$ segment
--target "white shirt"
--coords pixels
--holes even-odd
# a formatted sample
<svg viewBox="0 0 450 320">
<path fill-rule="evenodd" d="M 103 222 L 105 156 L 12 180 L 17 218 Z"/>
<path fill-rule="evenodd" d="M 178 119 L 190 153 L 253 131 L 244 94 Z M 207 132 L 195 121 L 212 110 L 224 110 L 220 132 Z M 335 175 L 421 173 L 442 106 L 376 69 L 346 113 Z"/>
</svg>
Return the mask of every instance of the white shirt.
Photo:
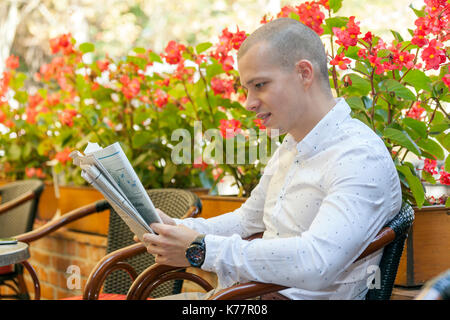
<svg viewBox="0 0 450 320">
<path fill-rule="evenodd" d="M 202 269 L 217 273 L 220 287 L 227 287 L 239 282 L 256 281 L 283 285 L 291 288 L 279 292 L 292 299 L 364 299 L 368 289 L 367 278 L 375 271 L 371 265 L 379 265 L 382 250 L 354 263 L 383 226 L 399 212 L 401 205 L 401 189 L 398 175 L 390 155 L 382 140 L 366 125 L 350 116 L 350 109 L 344 99 L 339 98 L 331 111 L 298 143 L 288 134 L 267 165 L 259 183 L 244 204 L 235 211 L 209 219 L 195 218 L 175 221 L 205 234 L 206 256 Z M 255 233 L 264 231 L 263 239 L 248 241 L 242 239 Z"/>
</svg>

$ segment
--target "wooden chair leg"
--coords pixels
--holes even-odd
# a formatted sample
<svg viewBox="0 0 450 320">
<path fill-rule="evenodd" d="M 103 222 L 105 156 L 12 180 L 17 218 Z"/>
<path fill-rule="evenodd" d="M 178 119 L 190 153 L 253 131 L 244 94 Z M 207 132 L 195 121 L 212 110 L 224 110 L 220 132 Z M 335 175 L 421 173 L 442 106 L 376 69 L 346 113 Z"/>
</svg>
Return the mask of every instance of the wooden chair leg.
<svg viewBox="0 0 450 320">
<path fill-rule="evenodd" d="M 30 300 L 30 296 L 29 296 L 26 284 L 24 278 L 23 273 L 21 273 L 17 276 L 18 284 L 18 298 L 22 300 Z"/>
</svg>

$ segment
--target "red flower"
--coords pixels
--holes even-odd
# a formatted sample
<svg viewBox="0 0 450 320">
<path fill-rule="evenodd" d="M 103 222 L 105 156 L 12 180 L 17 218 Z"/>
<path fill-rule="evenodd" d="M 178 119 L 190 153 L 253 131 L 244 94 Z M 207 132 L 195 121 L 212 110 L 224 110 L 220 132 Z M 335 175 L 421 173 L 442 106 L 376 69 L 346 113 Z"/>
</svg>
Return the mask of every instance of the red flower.
<svg viewBox="0 0 450 320">
<path fill-rule="evenodd" d="M 201 170 L 201 171 L 205 171 L 207 169 L 208 165 L 207 163 L 200 158 L 198 160 L 197 158 L 195 162 L 194 160 L 193 167 L 196 168 L 197 168 Z"/>
<path fill-rule="evenodd" d="M 27 107 L 25 110 L 26 120 L 26 122 L 30 124 L 34 124 L 36 123 L 36 119 L 39 113 L 36 108 Z"/>
<path fill-rule="evenodd" d="M 253 121 L 257 127 L 261 130 L 263 130 L 267 128 L 262 124 L 262 120 L 258 118 L 259 119 L 254 119 Z"/>
<path fill-rule="evenodd" d="M 6 115 L 1 109 L 0 111 L 0 123 L 4 123 L 6 119 Z"/>
<path fill-rule="evenodd" d="M 439 173 L 436 170 L 437 162 L 436 160 L 428 159 L 428 158 L 424 160 L 424 164 L 423 171 L 425 171 L 431 174 L 431 175 Z"/>
<path fill-rule="evenodd" d="M 446 185 L 450 185 L 450 173 L 447 172 L 443 170 L 440 172 L 440 176 L 439 180 L 441 184 Z"/>
<path fill-rule="evenodd" d="M 428 70 L 431 69 L 435 69 L 435 70 L 439 69 L 440 64 L 444 63 L 446 61 L 446 57 L 445 52 L 442 48 L 443 48 L 443 44 L 435 39 L 434 39 L 429 42 L 428 48 L 427 46 L 423 51 L 421 56 L 423 60 L 424 60 L 426 64 L 425 68 Z"/>
<path fill-rule="evenodd" d="M 166 53 L 164 56 L 167 63 L 172 64 L 178 64 L 181 60 L 182 58 L 182 54 L 186 48 L 185 46 L 181 44 L 177 44 L 175 41 L 171 40 L 165 49 L 165 53 Z"/>
<path fill-rule="evenodd" d="M 108 69 L 108 67 L 110 63 L 110 61 L 105 59 L 104 60 L 100 60 L 96 61 L 96 63 L 98 67 L 102 72 Z"/>
<path fill-rule="evenodd" d="M 13 55 L 12 55 L 8 57 L 6 61 L 6 67 L 10 69 L 15 69 L 19 67 L 19 57 L 17 57 Z"/>
<path fill-rule="evenodd" d="M 55 159 L 59 161 L 63 165 L 72 158 L 69 157 L 69 155 L 71 152 L 70 148 L 66 147 L 64 150 L 57 153 L 56 154 L 54 158 Z"/>
<path fill-rule="evenodd" d="M 154 96 L 154 101 L 156 105 L 160 108 L 163 108 L 168 102 L 168 94 L 164 91 L 158 88 L 155 92 L 153 96 Z"/>
<path fill-rule="evenodd" d="M 72 109 L 66 109 L 62 111 L 59 116 L 59 121 L 60 119 L 61 123 L 70 127 L 74 126 L 73 125 L 73 119 L 78 113 L 76 110 Z"/>
<path fill-rule="evenodd" d="M 27 168 L 29 167 L 25 168 L 25 173 L 27 177 L 31 178 L 35 176 L 39 178 L 45 178 L 45 174 L 42 169 L 43 168 L 33 168 L 35 167 Z"/>
<path fill-rule="evenodd" d="M 413 105 L 413 106 L 409 111 L 406 116 L 415 119 L 420 120 L 424 118 L 424 117 L 423 113 L 427 111 L 424 108 L 420 107 L 420 103 L 418 102 Z"/>
<path fill-rule="evenodd" d="M 449 73 L 445 74 L 443 78 L 442 79 L 444 83 L 445 84 L 446 84 L 450 91 L 450 65 L 448 67 L 448 71 Z"/>
<path fill-rule="evenodd" d="M 134 79 L 130 81 L 129 77 L 127 75 L 123 75 L 120 79 L 120 81 L 123 85 L 122 90 L 121 90 L 124 95 L 126 99 L 131 99 L 135 97 L 139 94 L 140 90 L 140 83 L 138 78 L 134 78 Z"/>
<path fill-rule="evenodd" d="M 334 57 L 330 62 L 331 65 L 337 65 L 341 70 L 345 70 L 349 67 L 347 66 L 351 61 L 351 60 L 347 58 L 344 57 L 344 51 L 342 51 L 342 52 Z"/>
<path fill-rule="evenodd" d="M 219 128 L 223 137 L 226 138 L 230 138 L 235 136 L 239 133 L 241 132 L 241 124 L 239 120 L 234 120 L 236 119 L 229 120 L 221 119 Z"/>
<path fill-rule="evenodd" d="M 70 33 L 66 34 L 64 34 L 60 36 L 49 40 L 52 53 L 55 54 L 59 52 L 60 50 L 65 55 L 69 54 L 73 52 L 74 52 L 73 47 L 72 41 L 72 37 Z"/>
<path fill-rule="evenodd" d="M 296 7 L 297 11 L 300 21 L 313 30 L 320 36 L 323 32 L 323 28 L 321 26 L 325 17 L 324 13 L 322 12 L 318 3 L 313 1 L 311 2 L 307 2 L 303 3 Z"/>
<path fill-rule="evenodd" d="M 332 29 L 337 38 L 336 43 L 345 47 L 346 49 L 350 46 L 354 46 L 356 45 L 358 40 L 358 36 L 361 32 L 360 33 L 359 22 L 354 21 L 355 17 L 351 16 L 346 26 L 341 28 L 333 27 Z"/>
<path fill-rule="evenodd" d="M 233 80 L 225 80 L 218 78 L 212 78 L 211 81 L 211 87 L 215 94 L 218 95 L 223 95 L 224 98 L 228 98 L 229 99 L 232 93 L 236 93 L 235 92 L 233 84 Z"/>
</svg>

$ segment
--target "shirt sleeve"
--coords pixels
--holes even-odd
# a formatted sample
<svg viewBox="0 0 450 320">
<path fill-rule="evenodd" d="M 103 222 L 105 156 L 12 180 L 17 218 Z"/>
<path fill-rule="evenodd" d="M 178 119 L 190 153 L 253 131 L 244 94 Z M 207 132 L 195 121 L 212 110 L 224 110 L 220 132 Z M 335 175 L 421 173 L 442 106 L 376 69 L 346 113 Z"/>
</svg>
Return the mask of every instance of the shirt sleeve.
<svg viewBox="0 0 450 320">
<path fill-rule="evenodd" d="M 318 212 L 309 229 L 297 237 L 269 239 L 261 239 L 250 241 L 242 240 L 237 234 L 227 238 L 219 235 L 207 235 L 205 239 L 206 247 L 206 257 L 202 269 L 218 273 L 220 287 L 227 287 L 238 282 L 257 281 L 310 290 L 318 290 L 329 287 L 344 270 L 354 262 L 387 221 L 400 209 L 401 201 L 400 185 L 391 185 L 399 181 L 387 174 L 385 169 L 389 164 L 390 159 L 383 160 L 371 155 L 370 150 L 353 150 L 339 160 L 348 161 L 346 167 L 335 166 L 328 174 L 328 193 L 324 198 Z M 353 169 L 361 163 L 365 164 L 366 169 L 362 175 Z M 388 194 L 393 190 L 395 195 Z M 395 196 L 395 202 L 390 201 Z"/>
</svg>

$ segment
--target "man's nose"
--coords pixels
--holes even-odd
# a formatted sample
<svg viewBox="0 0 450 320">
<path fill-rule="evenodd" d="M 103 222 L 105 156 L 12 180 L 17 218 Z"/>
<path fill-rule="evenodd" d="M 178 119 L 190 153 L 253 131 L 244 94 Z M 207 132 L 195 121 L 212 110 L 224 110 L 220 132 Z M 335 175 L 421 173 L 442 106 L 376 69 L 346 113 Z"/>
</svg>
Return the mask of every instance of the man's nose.
<svg viewBox="0 0 450 320">
<path fill-rule="evenodd" d="M 260 103 L 259 99 L 255 98 L 254 96 L 249 93 L 248 92 L 245 103 L 245 108 L 249 111 L 251 111 L 256 112 L 258 108 Z"/>
</svg>

